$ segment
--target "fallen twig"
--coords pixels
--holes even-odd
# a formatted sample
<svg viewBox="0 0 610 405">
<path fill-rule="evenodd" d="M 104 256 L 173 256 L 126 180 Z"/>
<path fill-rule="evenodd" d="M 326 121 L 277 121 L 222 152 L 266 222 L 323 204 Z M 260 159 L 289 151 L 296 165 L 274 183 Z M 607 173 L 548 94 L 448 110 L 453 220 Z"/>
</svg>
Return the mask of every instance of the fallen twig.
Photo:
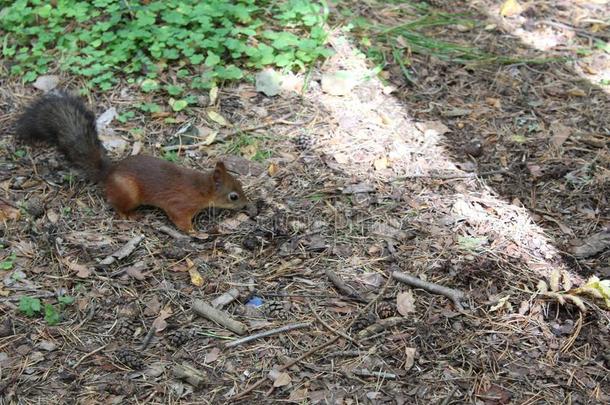
<svg viewBox="0 0 610 405">
<path fill-rule="evenodd" d="M 147 334 L 144 338 L 139 348 L 139 351 L 144 351 L 148 346 L 152 340 L 153 337 L 157 329 L 153 324 L 149 330 Z"/>
<path fill-rule="evenodd" d="M 394 380 L 398 378 L 397 374 L 378 371 L 370 371 L 367 369 L 355 369 L 350 371 L 352 372 L 350 373 L 363 377 L 374 377 L 386 379 Z"/>
<path fill-rule="evenodd" d="M 95 354 L 103 350 L 108 344 L 105 344 L 86 354 L 79 359 L 72 367 L 74 369 L 78 367 L 83 361 L 94 354 Z"/>
<path fill-rule="evenodd" d="M 363 339 L 379 333 L 391 327 L 396 326 L 406 321 L 408 319 L 401 317 L 392 317 L 390 318 L 382 319 L 362 330 L 357 334 L 358 339 Z"/>
<path fill-rule="evenodd" d="M 139 243 L 144 239 L 144 235 L 137 235 L 131 239 L 120 249 L 108 256 L 99 263 L 100 266 L 106 266 L 111 264 L 118 260 L 120 260 L 130 255 L 136 248 Z"/>
<path fill-rule="evenodd" d="M 333 333 L 338 335 L 346 339 L 354 344 L 359 347 L 361 347 L 360 343 L 355 340 L 350 336 L 343 332 L 337 330 L 332 327 L 321 318 L 315 311 L 311 302 L 309 300 L 308 304 L 311 311 L 315 317 L 318 321 L 319 322 L 330 331 Z"/>
<path fill-rule="evenodd" d="M 352 350 L 350 351 L 341 351 L 333 352 L 328 354 L 327 357 L 357 357 L 364 353 L 358 350 Z"/>
<path fill-rule="evenodd" d="M 420 278 L 404 273 L 395 270 L 392 274 L 392 278 L 415 287 L 424 289 L 429 292 L 445 296 L 451 300 L 459 311 L 463 311 L 462 301 L 465 300 L 465 294 L 461 291 L 457 290 L 420 279 Z"/>
<path fill-rule="evenodd" d="M 258 333 L 226 343 L 225 347 L 229 348 L 238 346 L 258 339 L 289 331 L 296 329 L 305 328 L 311 326 L 311 323 L 298 323 L 296 324 L 292 324 L 286 325 L 282 327 Z"/>
<path fill-rule="evenodd" d="M 172 370 L 173 374 L 177 377 L 184 380 L 194 387 L 198 387 L 204 383 L 206 379 L 206 375 L 199 370 L 186 363 L 182 363 L 184 364 L 175 365 Z"/>
<path fill-rule="evenodd" d="M 211 302 L 211 306 L 215 308 L 220 309 L 232 302 L 240 296 L 239 289 L 233 288 L 216 298 Z"/>
<path fill-rule="evenodd" d="M 229 314 L 213 307 L 201 300 L 194 300 L 192 306 L 193 310 L 199 315 L 213 321 L 237 334 L 242 335 L 247 332 L 247 326 L 240 322 L 231 318 Z"/>
<path fill-rule="evenodd" d="M 187 235 L 182 233 L 177 230 L 165 225 L 160 225 L 157 229 L 162 232 L 170 236 L 175 239 L 180 240 L 189 239 L 191 238 Z"/>
<path fill-rule="evenodd" d="M 368 301 L 360 296 L 354 289 L 350 287 L 335 273 L 331 269 L 327 268 L 325 270 L 325 274 L 335 287 L 342 293 L 350 298 L 363 303 L 368 303 Z"/>
</svg>

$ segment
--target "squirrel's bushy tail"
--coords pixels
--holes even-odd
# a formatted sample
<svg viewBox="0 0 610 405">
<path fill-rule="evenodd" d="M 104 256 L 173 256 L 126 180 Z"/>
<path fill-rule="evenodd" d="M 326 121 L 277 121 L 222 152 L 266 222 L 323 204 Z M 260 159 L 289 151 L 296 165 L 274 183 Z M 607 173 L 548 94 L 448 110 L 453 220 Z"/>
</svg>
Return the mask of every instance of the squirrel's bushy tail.
<svg viewBox="0 0 610 405">
<path fill-rule="evenodd" d="M 97 133 L 95 116 L 79 98 L 63 92 L 56 92 L 45 95 L 29 106 L 18 120 L 16 129 L 17 137 L 28 142 L 44 142 L 55 146 L 76 166 L 84 171 L 93 181 L 99 181 L 104 179 L 111 163 Z"/>
</svg>

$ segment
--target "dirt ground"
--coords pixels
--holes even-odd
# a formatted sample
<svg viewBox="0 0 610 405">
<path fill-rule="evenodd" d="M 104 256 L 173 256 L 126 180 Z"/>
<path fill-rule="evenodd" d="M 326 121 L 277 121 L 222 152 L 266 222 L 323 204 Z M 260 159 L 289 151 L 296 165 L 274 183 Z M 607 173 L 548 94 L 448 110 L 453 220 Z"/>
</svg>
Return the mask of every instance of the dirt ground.
<svg viewBox="0 0 610 405">
<path fill-rule="evenodd" d="M 566 296 L 564 305 L 537 292 L 541 281 L 563 293 L 594 275 L 610 279 L 610 250 L 581 253 L 593 236 L 610 232 L 610 99 L 597 74 L 610 67 L 609 53 L 597 53 L 577 61 L 470 66 L 446 62 L 430 56 L 412 55 L 414 84 L 390 60 L 383 81 L 370 74 L 371 65 L 353 46 L 354 40 L 337 30 L 330 40 L 336 54 L 312 73 L 304 95 L 287 89 L 277 97 L 264 97 L 249 82 L 223 88 L 213 108 L 233 125 L 228 129 L 209 119 L 209 100 L 203 97 L 193 116 L 177 116 L 177 123 L 167 124 L 163 113 L 110 124 L 115 137 L 128 141 L 113 153 L 124 156 L 136 149 L 158 155 L 180 143 L 179 162 L 195 168 L 210 168 L 220 158 L 241 178 L 253 204 L 243 212 L 202 213 L 197 219 L 197 237 L 179 234 L 160 210 L 145 208 L 139 221 L 119 219 L 103 199 L 103 194 L 54 151 L 14 144 L 11 124 L 38 91 L 5 78 L 0 89 L 0 156 L 3 264 L 0 292 L 0 403 L 142 403 L 465 404 L 590 404 L 610 402 L 610 316 L 597 299 L 581 296 L 584 312 Z M 493 20 L 498 1 L 451 4 L 485 22 L 487 29 L 437 28 L 436 37 L 470 43 L 489 51 L 526 57 L 552 55 L 523 43 L 536 29 L 563 39 L 564 28 L 534 22 L 598 15 L 605 5 L 582 2 L 564 12 L 563 2 L 538 2 L 535 10 L 501 22 Z M 248 328 L 241 336 L 195 312 L 196 301 L 211 302 L 233 289 L 239 296 L 223 307 L 226 315 Z M 98 116 L 113 106 L 120 112 L 141 101 L 127 84 L 115 92 L 88 99 Z M 34 297 L 61 310 L 61 320 L 52 326 L 41 316 L 27 317 L 19 308 L 21 297 Z M 361 4 L 353 10 L 391 25 L 403 18 L 397 6 Z M 216 142 L 198 148 L 178 130 L 190 122 L 204 135 L 218 130 Z M 579 33 L 566 42 L 579 47 L 596 36 L 609 40 L 607 30 Z M 416 288 L 397 279 L 402 272 L 429 283 L 428 288 Z M 235 339 L 283 327 L 270 336 L 231 345 Z M 129 254 L 105 266 L 99 263 L 127 245 Z M 79 88 L 76 79 L 62 78 L 62 88 Z M 74 304 L 59 305 L 59 296 L 75 297 Z M 574 48 L 558 46 L 562 55 L 573 55 Z M 450 292 L 461 292 L 465 297 L 452 301 Z M 307 75 L 293 77 L 296 89 Z"/>
</svg>

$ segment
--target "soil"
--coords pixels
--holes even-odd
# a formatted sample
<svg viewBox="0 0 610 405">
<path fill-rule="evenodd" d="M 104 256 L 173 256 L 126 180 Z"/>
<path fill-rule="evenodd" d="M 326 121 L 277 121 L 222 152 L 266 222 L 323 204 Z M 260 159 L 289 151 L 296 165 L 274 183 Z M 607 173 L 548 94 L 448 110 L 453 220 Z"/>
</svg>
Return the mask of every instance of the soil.
<svg viewBox="0 0 610 405">
<path fill-rule="evenodd" d="M 53 150 L 22 145 L 12 139 L 14 119 L 38 92 L 6 78 L 0 90 L 0 168 L 3 278 L 0 287 L 0 393 L 3 403 L 250 403 L 407 404 L 610 403 L 610 316 L 601 301 L 575 291 L 592 276 L 610 279 L 610 207 L 610 108 L 609 88 L 598 77 L 610 67 L 609 53 L 597 52 L 583 59 L 532 63 L 468 65 L 447 62 L 432 56 L 412 55 L 411 82 L 391 59 L 380 80 L 370 73 L 371 65 L 338 29 L 330 38 L 336 54 L 308 75 L 293 76 L 296 85 L 308 84 L 304 94 L 286 88 L 278 97 L 265 97 L 247 82 L 223 88 L 214 103 L 204 96 L 192 116 L 177 116 L 177 123 L 167 124 L 167 113 L 138 117 L 124 124 L 113 120 L 108 138 L 127 140 L 111 151 L 116 159 L 138 150 L 162 156 L 164 147 L 185 144 L 178 151 L 180 164 L 207 170 L 220 158 L 242 181 L 252 204 L 242 212 L 204 212 L 196 219 L 197 236 L 180 235 L 161 211 L 143 207 L 137 220 L 121 220 L 103 200 L 103 193 Z M 540 2 L 513 18 L 497 20 L 499 1 L 435 3 L 435 7 L 467 12 L 483 23 L 480 28 L 440 27 L 431 31 L 437 38 L 473 44 L 487 51 L 526 58 L 570 56 L 594 39 L 608 38 L 608 32 L 582 22 L 577 33 L 541 20 L 576 24 L 607 10 L 601 2 Z M 196 301 L 212 302 L 232 289 L 238 297 L 222 307 L 223 314 L 247 327 L 242 336 L 192 310 Z M 115 92 L 88 100 L 98 116 L 112 107 L 122 109 L 142 101 L 127 84 Z M 358 3 L 352 10 L 389 25 L 401 22 L 400 6 Z M 54 306 L 61 316 L 56 324 L 19 308 L 25 296 Z M 526 43 L 536 32 L 562 39 L 561 44 L 539 52 Z M 191 124 L 204 140 L 216 132 L 214 143 L 198 147 L 180 130 Z M 393 278 L 398 271 L 428 282 L 428 288 L 415 288 Z M 270 335 L 231 346 L 235 339 L 283 327 Z M 219 112 L 232 126 L 224 126 L 206 112 Z M 61 87 L 78 88 L 76 79 L 62 78 Z M 465 298 L 452 301 L 448 289 L 460 292 Z M 75 297 L 74 304 L 59 303 L 64 296 Z M 115 252 L 131 246 L 121 259 Z M 347 71 L 349 81 L 335 75 Z M 551 294 L 540 294 L 541 283 Z"/>
</svg>

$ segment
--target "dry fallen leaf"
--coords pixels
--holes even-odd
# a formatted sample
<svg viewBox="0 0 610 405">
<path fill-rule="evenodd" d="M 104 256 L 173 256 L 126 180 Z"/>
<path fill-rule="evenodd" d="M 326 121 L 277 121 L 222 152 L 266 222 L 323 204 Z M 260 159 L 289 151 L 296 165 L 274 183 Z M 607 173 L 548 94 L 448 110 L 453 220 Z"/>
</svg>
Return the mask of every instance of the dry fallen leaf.
<svg viewBox="0 0 610 405">
<path fill-rule="evenodd" d="M 349 163 L 349 157 L 347 154 L 343 153 L 335 153 L 333 156 L 337 162 L 337 163 L 341 164 L 345 164 Z"/>
<path fill-rule="evenodd" d="M 298 402 L 302 402 L 306 400 L 308 395 L 308 390 L 307 388 L 303 388 L 301 389 L 297 389 L 292 391 L 288 399 L 290 401 Z"/>
<path fill-rule="evenodd" d="M 201 287 L 204 283 L 204 279 L 195 267 L 191 267 L 190 269 L 189 267 L 189 272 L 192 284 L 198 287 Z"/>
<path fill-rule="evenodd" d="M 500 9 L 500 15 L 503 17 L 510 17 L 518 15 L 523 11 L 523 7 L 519 4 L 517 0 L 506 0 L 502 5 Z"/>
<path fill-rule="evenodd" d="M 489 97 L 485 100 L 487 104 L 497 109 L 501 109 L 502 105 L 501 104 L 501 100 L 498 98 L 493 98 Z"/>
<path fill-rule="evenodd" d="M 206 354 L 205 359 L 205 363 L 208 364 L 215 361 L 219 358 L 220 352 L 221 352 L 219 348 L 216 347 Z"/>
<path fill-rule="evenodd" d="M 209 119 L 219 124 L 219 125 L 229 127 L 230 125 L 226 119 L 221 115 L 215 111 L 211 110 L 208 110 L 207 113 Z"/>
<path fill-rule="evenodd" d="M 251 159 L 255 157 L 258 152 L 258 145 L 255 143 L 248 145 L 241 148 L 240 147 L 240 152 L 243 157 L 250 160 Z"/>
<path fill-rule="evenodd" d="M 45 93 L 56 88 L 60 80 L 59 76 L 55 75 L 40 75 L 33 84 L 34 87 L 45 92 Z"/>
<path fill-rule="evenodd" d="M 551 140 L 551 144 L 556 147 L 560 147 L 567 139 L 571 135 L 572 129 L 558 122 L 553 122 L 550 126 L 551 131 L 553 135 L 552 134 Z"/>
<path fill-rule="evenodd" d="M 414 365 L 416 350 L 417 349 L 408 347 L 406 348 L 405 349 L 405 365 L 404 367 L 407 371 L 411 369 L 411 367 Z"/>
<path fill-rule="evenodd" d="M 415 301 L 412 293 L 410 290 L 405 292 L 398 294 L 397 299 L 397 309 L 400 314 L 405 317 L 409 314 L 415 312 Z"/>
<path fill-rule="evenodd" d="M 267 171 L 268 171 L 269 176 L 273 176 L 277 174 L 279 170 L 278 165 L 274 163 L 271 163 L 269 166 Z"/>
<path fill-rule="evenodd" d="M 389 162 L 387 157 L 383 157 L 379 159 L 376 159 L 374 162 L 374 169 L 378 171 L 386 169 L 389 165 Z"/>
<path fill-rule="evenodd" d="M 568 96 L 577 97 L 584 97 L 588 94 L 585 91 L 579 88 L 573 88 L 569 90 L 568 89 L 567 94 Z"/>
<path fill-rule="evenodd" d="M 20 216 L 20 210 L 2 201 L 0 201 L 0 221 L 11 220 L 19 220 Z"/>
<path fill-rule="evenodd" d="M 161 303 L 156 295 L 155 295 L 147 302 L 143 312 L 145 316 L 153 316 L 157 314 L 158 314 L 161 309 Z"/>
<path fill-rule="evenodd" d="M 218 88 L 215 84 L 210 90 L 209 95 L 209 105 L 211 106 L 215 104 L 218 96 Z"/>
<path fill-rule="evenodd" d="M 152 326 L 156 331 L 157 332 L 163 331 L 167 326 L 167 324 L 166 319 L 170 317 L 172 315 L 172 311 L 170 307 L 168 305 L 165 309 L 161 310 L 157 318 L 153 321 Z"/>
<path fill-rule="evenodd" d="M 85 278 L 89 277 L 92 273 L 93 271 L 91 268 L 81 264 L 77 263 L 76 261 L 72 262 L 68 259 L 62 259 L 63 263 L 71 270 L 77 273 L 76 276 L 79 278 Z"/>
<path fill-rule="evenodd" d="M 270 378 L 274 381 L 273 386 L 276 387 L 280 387 L 285 386 L 291 383 L 291 377 L 285 372 L 280 372 L 276 370 L 271 370 L 269 373 L 269 378 Z"/>
</svg>

